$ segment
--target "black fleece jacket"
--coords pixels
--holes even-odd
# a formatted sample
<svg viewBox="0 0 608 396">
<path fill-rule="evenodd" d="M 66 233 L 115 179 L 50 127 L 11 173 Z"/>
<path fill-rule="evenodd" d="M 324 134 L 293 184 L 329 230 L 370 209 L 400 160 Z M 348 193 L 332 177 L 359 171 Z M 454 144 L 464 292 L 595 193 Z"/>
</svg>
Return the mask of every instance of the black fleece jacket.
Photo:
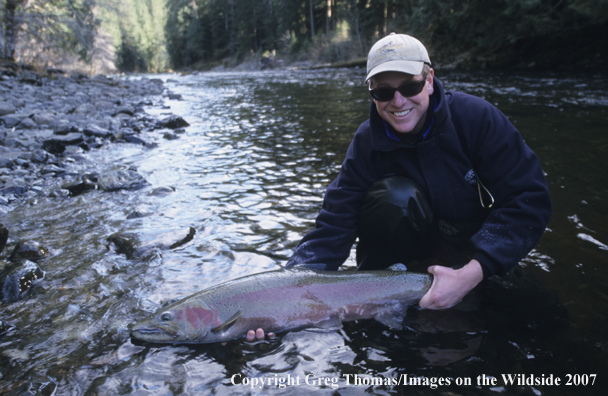
<svg viewBox="0 0 608 396">
<path fill-rule="evenodd" d="M 504 274 L 520 261 L 536 244 L 546 228 L 551 212 L 551 205 L 548 188 L 538 159 L 506 116 L 485 100 L 459 92 L 445 92 L 439 80 L 434 78 L 434 102 L 433 121 L 425 140 L 409 143 L 391 138 L 373 102 L 370 107 L 370 118 L 359 127 L 348 150 L 339 175 L 327 188 L 322 208 L 316 220 L 316 228 L 308 233 L 297 246 L 287 265 L 322 263 L 329 270 L 335 270 L 347 259 L 357 236 L 358 223 L 362 201 L 373 183 L 388 176 L 401 175 L 410 178 L 423 188 L 430 202 L 436 219 L 443 224 L 477 224 L 468 241 L 474 258 L 481 262 L 485 277 Z M 478 178 L 496 200 L 491 209 L 482 207 L 477 182 Z M 482 190 L 487 203 L 490 197 Z"/>
</svg>

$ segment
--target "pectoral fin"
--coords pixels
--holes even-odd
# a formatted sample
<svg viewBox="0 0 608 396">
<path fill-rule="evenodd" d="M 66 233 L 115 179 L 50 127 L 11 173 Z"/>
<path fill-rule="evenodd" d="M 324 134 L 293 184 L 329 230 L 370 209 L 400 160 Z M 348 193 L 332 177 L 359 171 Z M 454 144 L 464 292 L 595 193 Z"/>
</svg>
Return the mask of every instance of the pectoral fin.
<svg viewBox="0 0 608 396">
<path fill-rule="evenodd" d="M 388 311 L 379 313 L 374 319 L 388 327 L 392 329 L 399 330 L 403 329 L 402 323 L 404 318 L 403 315 L 398 314 L 394 312 Z"/>
<path fill-rule="evenodd" d="M 235 323 L 240 317 L 243 313 L 243 311 L 239 309 L 233 316 L 223 323 L 211 329 L 211 332 L 215 332 L 214 333 L 223 331 L 227 329 Z"/>
</svg>

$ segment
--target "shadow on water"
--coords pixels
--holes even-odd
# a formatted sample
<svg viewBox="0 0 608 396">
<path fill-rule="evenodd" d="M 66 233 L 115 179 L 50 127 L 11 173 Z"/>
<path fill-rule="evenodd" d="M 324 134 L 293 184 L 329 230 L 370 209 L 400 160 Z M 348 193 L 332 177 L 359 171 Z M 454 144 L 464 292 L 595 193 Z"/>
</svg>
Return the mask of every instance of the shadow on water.
<svg viewBox="0 0 608 396">
<path fill-rule="evenodd" d="M 0 394 L 76 395 L 259 394 L 350 394 L 539 395 L 602 394 L 606 388 L 607 354 L 608 212 L 603 204 L 608 191 L 603 165 L 608 154 L 608 76 L 441 71 L 437 72 L 445 87 L 482 96 L 507 114 L 541 160 L 552 194 L 554 213 L 548 229 L 536 248 L 508 277 L 486 281 L 452 310 L 428 311 L 410 307 L 401 330 L 392 330 L 374 321 L 348 322 L 338 331 L 307 330 L 283 334 L 276 340 L 251 345 L 238 341 L 225 345 L 146 345 L 132 342 L 128 327 L 163 306 L 212 285 L 241 276 L 279 268 L 306 231 L 312 228 L 326 187 L 337 174 L 353 134 L 367 116 L 369 103 L 362 70 L 281 71 L 263 73 L 205 73 L 188 76 L 160 75 L 183 100 L 167 100 L 168 110 L 148 109 L 152 114 L 181 114 L 191 125 L 179 139 L 161 142 L 155 150 L 115 143 L 87 154 L 104 169 L 119 165 L 136 168 L 150 184 L 138 191 L 90 192 L 70 199 L 41 198 L 8 212 L 2 222 L 12 227 L 8 250 L 19 240 L 38 240 L 53 252 L 41 266 L 46 276 L 22 299 L 2 306 L 1 321 L 12 325 L 0 340 Z M 193 239 L 179 248 L 155 251 L 145 257 L 129 259 L 109 246 L 107 237 L 122 232 L 150 235 L 161 229 L 196 229 Z M 577 379 L 578 385 L 505 384 L 504 376 L 518 374 Z M 594 386 L 581 382 L 597 373 Z M 420 384 L 392 384 L 407 378 Z M 152 193 L 157 187 L 169 192 L 161 196 Z M 478 386 L 477 377 L 485 374 L 487 382 Z M 146 215 L 128 220 L 133 211 Z M 353 268 L 352 257 L 345 266 Z"/>
</svg>

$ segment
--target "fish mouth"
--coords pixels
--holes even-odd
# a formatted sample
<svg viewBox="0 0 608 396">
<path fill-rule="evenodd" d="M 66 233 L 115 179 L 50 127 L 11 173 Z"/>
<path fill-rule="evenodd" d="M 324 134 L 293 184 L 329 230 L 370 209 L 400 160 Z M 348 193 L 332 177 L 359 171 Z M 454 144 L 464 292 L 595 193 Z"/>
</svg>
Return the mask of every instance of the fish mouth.
<svg viewBox="0 0 608 396">
<path fill-rule="evenodd" d="M 160 327 L 136 327 L 131 330 L 131 336 L 137 339 L 146 340 L 163 338 L 164 339 L 169 338 L 174 339 L 179 337 L 179 333 L 173 330 L 158 328 Z"/>
</svg>

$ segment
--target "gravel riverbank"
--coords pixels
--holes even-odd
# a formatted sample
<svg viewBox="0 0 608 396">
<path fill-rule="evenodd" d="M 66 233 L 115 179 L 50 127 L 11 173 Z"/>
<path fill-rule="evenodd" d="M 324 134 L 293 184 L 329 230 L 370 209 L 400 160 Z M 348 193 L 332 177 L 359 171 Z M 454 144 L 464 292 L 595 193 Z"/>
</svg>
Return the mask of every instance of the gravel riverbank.
<svg viewBox="0 0 608 396">
<path fill-rule="evenodd" d="M 87 151 L 100 147 L 110 141 L 126 142 L 154 147 L 154 143 L 145 141 L 141 136 L 142 132 L 158 129 L 165 129 L 165 138 L 174 138 L 174 129 L 188 126 L 179 116 L 172 116 L 162 120 L 151 118 L 144 110 L 144 106 L 162 106 L 163 96 L 171 96 L 160 79 L 123 79 L 100 76 L 92 77 L 81 75 L 68 77 L 62 76 L 44 76 L 27 71 L 18 73 L 11 70 L 0 70 L 0 213 L 6 213 L 13 205 L 29 198 L 48 196 L 66 197 L 78 194 L 88 189 L 100 187 L 94 172 L 87 172 Z M 118 178 L 130 177 L 128 173 L 122 173 Z M 121 185 L 111 184 L 110 188 L 118 189 Z"/>
<path fill-rule="evenodd" d="M 93 189 L 109 191 L 139 189 L 149 184 L 134 168 L 115 163 L 110 170 L 102 169 L 86 154 L 111 142 L 141 145 L 153 151 L 162 138 L 173 139 L 188 125 L 180 116 L 165 114 L 162 119 L 151 116 L 143 109 L 153 107 L 164 108 L 164 98 L 179 99 L 179 95 L 167 92 L 161 79 L 92 77 L 82 75 L 72 76 L 42 75 L 29 71 L 17 71 L 0 67 L 0 254 L 0 300 L 6 304 L 20 299 L 28 290 L 33 282 L 44 277 L 44 270 L 34 263 L 49 256 L 45 241 L 22 241 L 20 235 L 11 234 L 11 230 L 20 226 L 6 221 L 7 214 L 23 205 L 34 205 L 42 198 L 67 200 Z M 187 228 L 176 236 L 172 234 L 162 234 L 154 246 L 174 246 L 179 242 L 184 243 L 192 238 L 193 229 Z M 145 251 L 134 236 L 118 234 L 111 239 L 120 249 Z M 0 319 L 0 335 L 6 331 L 7 325 Z M 148 241 L 148 248 L 154 244 Z"/>
</svg>

